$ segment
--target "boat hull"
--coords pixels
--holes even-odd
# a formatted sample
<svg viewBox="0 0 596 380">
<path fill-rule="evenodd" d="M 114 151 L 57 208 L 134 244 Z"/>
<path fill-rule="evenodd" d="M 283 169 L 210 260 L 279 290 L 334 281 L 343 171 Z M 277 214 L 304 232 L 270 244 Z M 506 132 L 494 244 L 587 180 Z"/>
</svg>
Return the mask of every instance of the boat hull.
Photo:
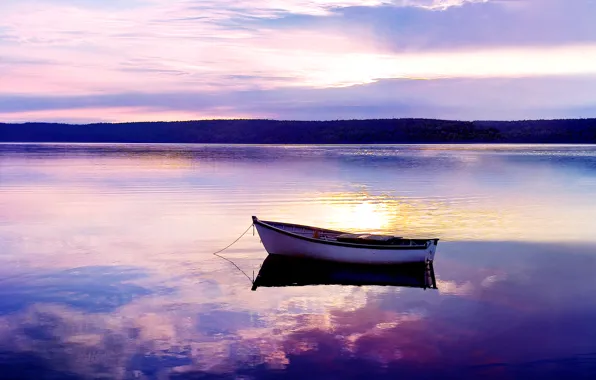
<svg viewBox="0 0 596 380">
<path fill-rule="evenodd" d="M 437 245 L 437 240 L 430 240 L 426 246 L 409 248 L 404 246 L 388 247 L 375 247 L 353 244 L 345 244 L 323 241 L 298 236 L 279 230 L 259 221 L 255 225 L 266 251 L 270 254 L 309 258 L 339 262 L 370 264 L 394 264 L 433 261 Z"/>
</svg>

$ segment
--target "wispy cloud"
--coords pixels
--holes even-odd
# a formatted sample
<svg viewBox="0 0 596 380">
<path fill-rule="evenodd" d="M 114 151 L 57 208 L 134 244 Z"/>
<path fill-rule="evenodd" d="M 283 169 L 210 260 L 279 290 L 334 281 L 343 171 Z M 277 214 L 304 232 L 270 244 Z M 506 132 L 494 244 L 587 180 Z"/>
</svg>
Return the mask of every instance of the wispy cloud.
<svg viewBox="0 0 596 380">
<path fill-rule="evenodd" d="M 448 9 L 452 7 L 460 7 L 467 4 L 472 3 L 485 3 L 490 0 L 403 0 L 392 3 L 394 4 L 404 6 L 418 7 L 420 8 L 432 10 L 444 10 Z"/>
<path fill-rule="evenodd" d="M 596 111 L 596 95 L 593 90 L 596 85 L 596 76 L 587 77 L 583 76 L 574 78 L 560 77 L 460 79 L 446 79 L 422 81 L 402 80 L 383 80 L 375 83 L 345 88 L 327 88 L 323 89 L 295 88 L 242 91 L 165 92 L 157 90 L 152 93 L 128 93 L 67 96 L 14 96 L 0 97 L 0 114 L 4 120 L 20 121 L 35 120 L 64 120 L 80 122 L 103 121 L 181 120 L 190 119 L 230 118 L 325 119 L 383 117 L 429 117 L 463 119 L 521 119 L 544 118 L 589 117 Z"/>
</svg>

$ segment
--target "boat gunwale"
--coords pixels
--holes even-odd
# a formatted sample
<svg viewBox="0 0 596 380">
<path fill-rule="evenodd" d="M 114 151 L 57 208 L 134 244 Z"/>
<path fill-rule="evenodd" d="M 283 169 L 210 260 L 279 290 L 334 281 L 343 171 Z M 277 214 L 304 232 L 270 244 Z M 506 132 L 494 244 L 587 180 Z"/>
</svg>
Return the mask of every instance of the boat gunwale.
<svg viewBox="0 0 596 380">
<path fill-rule="evenodd" d="M 313 243 L 324 244 L 346 247 L 363 249 L 384 250 L 425 250 L 430 248 L 429 241 L 433 241 L 438 244 L 439 239 L 407 239 L 410 240 L 425 240 L 428 242 L 423 246 L 408 246 L 360 244 L 335 241 L 331 241 L 312 238 L 299 235 L 273 226 L 267 223 L 273 223 L 316 230 L 323 232 L 343 233 L 345 232 L 329 230 L 303 225 L 289 223 L 269 221 L 261 221 L 255 216 L 253 216 L 253 223 L 272 230 L 279 233 L 299 239 L 308 241 Z"/>
</svg>

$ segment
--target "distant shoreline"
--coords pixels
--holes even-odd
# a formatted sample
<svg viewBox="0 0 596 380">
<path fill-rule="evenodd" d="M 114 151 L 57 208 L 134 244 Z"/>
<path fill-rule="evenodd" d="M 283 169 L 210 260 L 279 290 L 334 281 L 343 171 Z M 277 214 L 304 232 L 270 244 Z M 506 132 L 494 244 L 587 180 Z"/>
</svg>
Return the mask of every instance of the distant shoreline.
<svg viewBox="0 0 596 380">
<path fill-rule="evenodd" d="M 596 119 L 529 120 L 525 121 L 457 121 L 429 119 L 368 119 L 363 120 L 309 121 L 251 120 L 207 120 L 193 121 L 75 124 L 41 123 L 0 124 L 0 143 L 92 143 L 187 144 L 228 144 L 267 145 L 277 144 L 292 145 L 312 144 L 321 145 L 360 144 L 369 145 L 416 144 L 456 144 L 485 143 L 506 144 L 516 143 L 533 144 L 596 144 Z"/>
<path fill-rule="evenodd" d="M 135 146 L 176 146 L 243 146 L 250 147 L 267 146 L 271 147 L 278 146 L 293 146 L 297 147 L 302 146 L 316 146 L 327 147 L 364 146 L 378 147 L 429 145 L 435 145 L 439 146 L 444 145 L 489 145 L 493 146 L 504 145 L 516 145 L 523 146 L 527 145 L 562 146 L 596 146 L 596 142 L 586 143 L 546 142 L 421 142 L 411 143 L 407 142 L 399 143 L 237 143 L 233 142 L 227 143 L 211 143 L 163 142 L 80 142 L 51 142 L 47 141 L 31 142 L 9 141 L 0 141 L 0 146 L 15 145 L 41 145 L 56 146 L 61 145 L 70 146 L 79 145 L 83 146 L 86 145 L 90 146 L 95 145 L 100 146 L 104 145 Z"/>
</svg>

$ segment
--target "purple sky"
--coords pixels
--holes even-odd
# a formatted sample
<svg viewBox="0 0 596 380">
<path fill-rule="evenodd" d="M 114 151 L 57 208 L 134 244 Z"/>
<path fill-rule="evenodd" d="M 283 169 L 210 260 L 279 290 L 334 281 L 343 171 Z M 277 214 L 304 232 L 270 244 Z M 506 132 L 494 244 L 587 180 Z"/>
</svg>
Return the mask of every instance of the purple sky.
<svg viewBox="0 0 596 380">
<path fill-rule="evenodd" d="M 596 1 L 592 0 L 4 0 L 0 2 L 0 121 L 66 121 L 70 122 L 168 120 L 219 118 L 331 119 L 354 118 L 419 117 L 458 119 L 508 119 L 596 117 Z"/>
</svg>

